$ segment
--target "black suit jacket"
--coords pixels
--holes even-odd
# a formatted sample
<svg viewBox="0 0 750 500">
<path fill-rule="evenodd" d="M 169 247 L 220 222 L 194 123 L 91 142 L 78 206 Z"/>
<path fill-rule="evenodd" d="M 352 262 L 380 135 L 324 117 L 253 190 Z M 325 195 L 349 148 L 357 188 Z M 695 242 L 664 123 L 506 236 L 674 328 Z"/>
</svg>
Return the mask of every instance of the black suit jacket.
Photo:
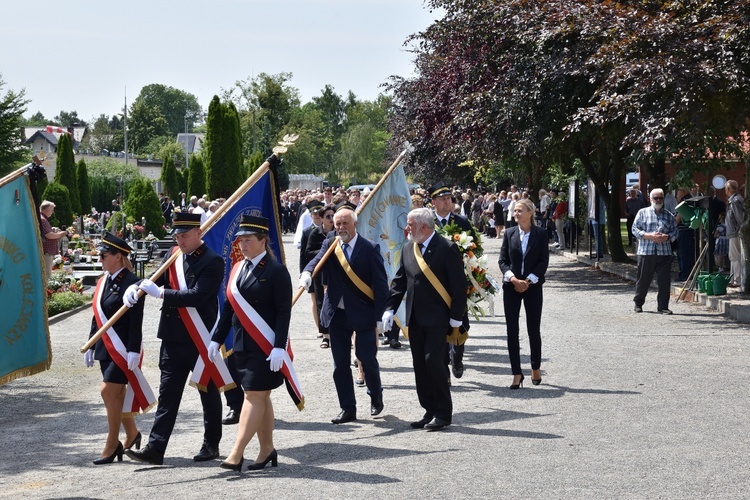
<svg viewBox="0 0 750 500">
<path fill-rule="evenodd" d="M 408 242 L 403 246 L 401 266 L 391 282 L 390 294 L 385 307 L 396 312 L 406 292 L 406 318 L 407 326 L 414 318 L 421 327 L 445 327 L 447 332 L 450 319 L 462 319 L 466 311 L 466 282 L 461 255 L 456 245 L 435 233 L 423 254 L 424 260 L 451 297 L 450 309 L 423 273 L 414 256 L 414 242 Z"/>
<path fill-rule="evenodd" d="M 324 264 L 325 280 L 327 287 L 320 313 L 320 321 L 323 326 L 328 327 L 340 301 L 343 297 L 348 326 L 353 330 L 365 330 L 375 328 L 377 321 L 381 320 L 385 307 L 385 303 L 388 292 L 387 277 L 382 256 L 377 244 L 359 235 L 351 255 L 349 264 L 359 278 L 371 287 L 374 293 L 374 301 L 364 299 L 353 290 L 342 275 L 343 271 L 336 255 L 331 255 Z M 327 238 L 323 243 L 316 257 L 307 264 L 305 271 L 312 272 L 319 261 L 332 243 L 336 241 L 332 238 Z"/>
<path fill-rule="evenodd" d="M 318 227 L 313 224 L 303 230 L 300 241 L 300 253 L 299 262 L 300 274 L 304 269 L 304 268 L 309 261 L 317 254 L 317 249 L 312 256 L 308 256 L 307 247 L 308 243 L 311 233 Z M 318 249 L 321 247 L 318 245 Z"/>
<path fill-rule="evenodd" d="M 163 340 L 173 342 L 192 342 L 189 334 L 179 315 L 178 307 L 195 307 L 209 331 L 213 328 L 218 316 L 218 295 L 224 276 L 224 260 L 204 243 L 191 255 L 185 256 L 188 267 L 186 274 L 187 290 L 179 290 L 179 284 L 170 282 L 169 271 L 165 272 L 155 283 L 160 286 L 164 286 L 164 294 L 157 337 Z M 173 265 L 183 265 L 183 256 L 177 259 Z M 171 254 L 167 253 L 164 260 L 168 259 Z"/>
<path fill-rule="evenodd" d="M 145 296 L 142 296 L 136 305 L 131 308 L 114 324 L 113 328 L 123 343 L 127 351 L 140 353 L 142 340 L 142 327 Z M 126 289 L 131 285 L 138 282 L 137 276 L 129 270 L 123 269 L 115 278 L 111 286 L 106 286 L 102 293 L 101 300 L 101 307 L 104 314 L 110 319 L 123 305 L 122 298 Z M 111 360 L 102 339 L 95 344 L 95 360 Z M 89 339 L 98 331 L 96 318 L 92 317 Z"/>
<path fill-rule="evenodd" d="M 281 264 L 265 255 L 253 269 L 249 278 L 239 287 L 240 293 L 257 312 L 275 333 L 274 347 L 285 348 L 287 343 L 292 305 L 292 284 L 288 270 Z M 260 351 L 259 347 L 245 331 L 236 315 L 230 301 L 226 300 L 222 309 L 221 315 L 217 329 L 211 340 L 223 344 L 228 334 L 231 325 L 234 329 L 234 350 L 240 352 Z"/>
<path fill-rule="evenodd" d="M 526 279 L 528 275 L 534 273 L 539 279 L 539 284 L 544 283 L 549 260 L 548 236 L 546 230 L 538 226 L 532 226 L 526 253 L 522 256 L 522 249 L 518 225 L 511 228 L 506 229 L 501 248 L 499 262 L 499 266 L 503 275 L 510 269 L 518 279 Z"/>
<path fill-rule="evenodd" d="M 464 217 L 453 212 L 450 212 L 448 216 L 448 224 L 454 224 L 458 226 L 462 231 L 466 231 L 470 232 L 472 236 L 475 236 L 474 232 L 473 227 L 467 218 Z M 435 222 L 438 227 L 440 226 L 437 214 L 435 214 Z"/>
</svg>

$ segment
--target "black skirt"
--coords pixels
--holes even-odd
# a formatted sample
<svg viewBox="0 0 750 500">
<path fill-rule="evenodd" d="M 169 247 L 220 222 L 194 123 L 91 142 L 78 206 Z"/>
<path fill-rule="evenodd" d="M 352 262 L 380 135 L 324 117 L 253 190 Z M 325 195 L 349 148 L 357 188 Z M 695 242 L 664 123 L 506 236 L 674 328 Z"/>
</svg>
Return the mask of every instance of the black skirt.
<svg viewBox="0 0 750 500">
<path fill-rule="evenodd" d="M 270 362 L 266 360 L 267 356 L 265 353 L 259 351 L 243 352 L 235 351 L 233 355 L 237 356 L 235 361 L 237 370 L 240 376 L 241 386 L 244 391 L 263 391 L 272 390 L 283 384 L 283 374 L 280 372 L 274 372 L 270 370 Z"/>
<path fill-rule="evenodd" d="M 100 367 L 103 377 L 103 382 L 122 384 L 127 384 L 128 382 L 126 375 L 115 362 L 110 359 L 106 360 L 100 360 Z"/>
</svg>

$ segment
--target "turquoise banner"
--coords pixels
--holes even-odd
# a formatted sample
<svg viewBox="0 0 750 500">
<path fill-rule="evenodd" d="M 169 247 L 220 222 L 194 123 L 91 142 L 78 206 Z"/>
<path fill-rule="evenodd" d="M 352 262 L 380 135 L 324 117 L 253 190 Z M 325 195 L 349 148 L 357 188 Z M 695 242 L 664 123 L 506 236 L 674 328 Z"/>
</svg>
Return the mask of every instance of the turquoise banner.
<svg viewBox="0 0 750 500">
<path fill-rule="evenodd" d="M 0 303 L 2 307 L 0 314 L 0 385 L 20 377 L 31 375 L 48 369 L 51 362 L 51 351 L 47 315 L 47 288 L 43 278 L 43 258 L 38 217 L 28 184 L 28 177 L 23 176 L 0 187 Z"/>
</svg>

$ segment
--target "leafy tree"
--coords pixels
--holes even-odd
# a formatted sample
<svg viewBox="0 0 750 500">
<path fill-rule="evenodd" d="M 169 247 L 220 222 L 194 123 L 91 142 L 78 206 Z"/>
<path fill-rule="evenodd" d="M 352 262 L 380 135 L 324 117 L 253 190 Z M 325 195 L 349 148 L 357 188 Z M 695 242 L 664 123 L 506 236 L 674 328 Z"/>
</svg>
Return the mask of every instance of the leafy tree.
<svg viewBox="0 0 750 500">
<path fill-rule="evenodd" d="M 162 167 L 161 176 L 162 187 L 166 195 L 173 199 L 177 198 L 180 192 L 179 185 L 178 174 L 174 164 L 174 160 L 170 157 L 165 157 Z"/>
<path fill-rule="evenodd" d="M 55 205 L 55 210 L 50 220 L 51 225 L 56 226 L 69 226 L 73 224 L 74 220 L 74 213 L 70 201 L 70 192 L 67 187 L 57 182 L 53 182 L 48 184 L 43 193 L 42 199 L 52 201 Z"/>
<path fill-rule="evenodd" d="M 70 205 L 75 214 L 81 214 L 81 203 L 78 188 L 75 159 L 73 153 L 71 136 L 67 133 L 63 133 L 58 140 L 57 158 L 55 174 L 55 182 L 63 185 L 69 190 L 70 196 Z"/>
<path fill-rule="evenodd" d="M 38 111 L 30 117 L 25 121 L 25 125 L 31 127 L 38 127 L 43 126 L 49 123 L 49 120 L 46 119 L 41 111 Z"/>
<path fill-rule="evenodd" d="M 149 103 L 142 99 L 136 99 L 132 105 L 130 110 L 129 131 L 129 136 L 130 145 L 134 151 L 139 152 L 145 151 L 147 146 L 154 137 L 169 136 L 169 125 L 165 117 L 162 113 L 158 106 Z"/>
<path fill-rule="evenodd" d="M 159 84 L 151 84 L 143 87 L 131 106 L 129 126 L 132 134 L 140 139 L 138 143 L 141 147 L 149 141 L 141 136 L 150 137 L 160 135 L 167 135 L 175 138 L 179 132 L 184 132 L 186 123 L 189 130 L 201 115 L 202 111 L 197 99 L 194 95 L 172 87 Z M 149 130 L 157 132 L 148 134 Z"/>
<path fill-rule="evenodd" d="M 158 196 L 149 180 L 142 177 L 133 182 L 128 195 L 124 211 L 129 217 L 133 217 L 135 222 L 140 222 L 144 216 L 146 220 L 146 232 L 151 231 L 158 238 L 163 238 L 166 234 L 164 227 L 166 222 L 161 212 L 161 205 Z"/>
<path fill-rule="evenodd" d="M 22 147 L 21 127 L 23 119 L 23 114 L 29 101 L 25 97 L 25 90 L 17 92 L 9 89 L 4 95 L 0 96 L 0 175 L 10 172 L 21 166 L 29 158 L 28 150 Z M 0 92 L 5 84 L 0 74 Z"/>
<path fill-rule="evenodd" d="M 91 190 L 89 182 L 88 172 L 86 162 L 82 159 L 78 162 L 76 175 L 78 191 L 82 210 L 81 214 L 89 214 L 92 206 Z"/>
<path fill-rule="evenodd" d="M 247 166 L 245 173 L 245 178 L 249 178 L 264 162 L 264 158 L 260 152 L 256 152 L 248 158 L 245 162 Z"/>
<path fill-rule="evenodd" d="M 445 10 L 445 17 L 409 40 L 415 46 L 417 78 L 391 80 L 397 110 L 392 122 L 397 141 L 410 140 L 415 147 L 412 170 L 425 177 L 460 173 L 456 166 L 470 158 L 485 164 L 500 163 L 518 169 L 535 192 L 549 164 L 558 164 L 568 176 L 577 157 L 607 205 L 609 229 L 608 241 L 614 261 L 626 260 L 619 229 L 619 207 L 624 172 L 635 164 L 647 164 L 657 169 L 669 157 L 700 164 L 716 153 L 731 154 L 748 113 L 748 59 L 747 0 L 727 2 L 610 2 L 561 0 L 533 3 L 522 0 L 432 0 L 429 7 Z"/>
<path fill-rule="evenodd" d="M 104 149 L 108 151 L 124 151 L 124 135 L 121 123 L 115 115 L 110 119 L 107 115 L 101 114 L 96 120 L 90 129 L 84 141 L 83 147 L 97 153 Z"/>
<path fill-rule="evenodd" d="M 75 111 L 68 112 L 64 111 L 60 111 L 58 115 L 53 118 L 53 124 L 57 125 L 61 127 L 70 127 L 74 125 L 82 125 L 86 127 L 87 123 L 79 118 L 77 112 Z"/>
<path fill-rule="evenodd" d="M 203 160 L 200 155 L 193 155 L 190 160 L 190 167 L 188 170 L 188 177 L 186 193 L 188 198 L 194 195 L 199 197 L 206 192 L 206 187 L 207 185 L 205 168 Z"/>
</svg>

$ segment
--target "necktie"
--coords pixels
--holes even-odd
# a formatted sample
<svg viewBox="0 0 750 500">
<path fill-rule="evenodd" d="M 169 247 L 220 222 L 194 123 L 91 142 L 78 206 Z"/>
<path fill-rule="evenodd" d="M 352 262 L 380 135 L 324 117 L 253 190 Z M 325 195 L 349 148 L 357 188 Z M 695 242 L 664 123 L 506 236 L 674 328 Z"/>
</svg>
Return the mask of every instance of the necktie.
<svg viewBox="0 0 750 500">
<path fill-rule="evenodd" d="M 447 221 L 446 219 L 441 219 L 440 222 L 441 227 L 444 227 L 446 225 Z"/>
<path fill-rule="evenodd" d="M 419 244 L 420 253 L 424 254 L 425 245 L 422 243 Z"/>
<path fill-rule="evenodd" d="M 350 259 L 349 252 L 349 244 L 345 243 L 342 246 L 342 247 L 346 259 L 348 263 Z"/>
<path fill-rule="evenodd" d="M 251 271 L 252 266 L 252 262 L 248 260 L 246 260 L 242 271 L 240 277 L 237 282 L 238 286 L 242 286 L 245 282 Z"/>
</svg>

